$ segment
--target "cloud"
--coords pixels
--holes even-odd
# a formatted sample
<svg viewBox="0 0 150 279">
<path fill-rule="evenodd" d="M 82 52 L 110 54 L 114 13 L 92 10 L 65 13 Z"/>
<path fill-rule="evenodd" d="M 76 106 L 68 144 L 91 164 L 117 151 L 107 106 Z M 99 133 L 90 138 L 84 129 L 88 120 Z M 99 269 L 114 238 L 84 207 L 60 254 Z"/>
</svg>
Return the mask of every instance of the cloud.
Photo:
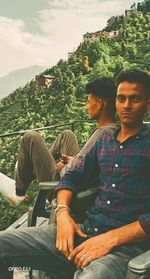
<svg viewBox="0 0 150 279">
<path fill-rule="evenodd" d="M 48 50 L 52 42 L 45 36 L 38 34 L 32 34 L 25 31 L 25 26 L 24 22 L 20 20 L 16 20 L 4 17 L 0 17 L 0 38 L 1 36 L 0 53 L 4 54 L 1 56 L 1 70 L 0 74 L 2 74 L 12 70 L 32 65 L 40 64 L 41 66 L 45 65 L 45 61 L 48 55 Z"/>
<path fill-rule="evenodd" d="M 93 32 L 101 29 L 105 27 L 108 19 L 110 16 L 120 14 L 120 11 L 124 11 L 124 1 L 118 0 L 74 0 L 75 1 L 67 0 L 49 0 L 47 9 L 43 9 L 37 12 L 36 18 L 33 18 L 33 23 L 38 24 L 38 33 L 31 33 L 27 32 L 27 27 L 25 22 L 20 19 L 14 19 L 6 17 L 0 17 L 0 39 L 1 37 L 0 52 L 4 55 L 1 55 L 1 68 L 0 75 L 5 74 L 12 70 L 33 65 L 37 65 L 50 67 L 56 63 L 60 58 L 67 59 L 67 53 L 71 51 L 78 46 L 82 39 L 83 34 L 87 32 Z M 126 2 L 130 2 L 133 0 L 129 0 Z"/>
<path fill-rule="evenodd" d="M 38 19 L 39 21 L 39 25 L 43 32 L 51 33 L 55 33 L 56 28 L 60 29 L 61 31 L 65 29 L 67 32 L 71 32 L 72 28 L 81 27 L 78 31 L 80 34 L 82 31 L 86 32 L 88 28 L 95 29 L 95 23 L 97 27 L 103 27 L 107 20 L 109 15 L 115 14 L 119 12 L 122 6 L 121 2 L 118 0 L 109 1 L 111 0 L 104 1 L 94 0 L 78 0 L 74 1 L 66 0 L 49 0 L 49 9 L 40 11 Z M 111 9 L 108 8 L 111 7 Z"/>
<path fill-rule="evenodd" d="M 63 58 L 66 57 L 68 51 L 70 51 L 77 47 L 82 39 L 84 33 L 89 32 L 93 32 L 101 29 L 105 27 L 108 19 L 109 15 L 119 12 L 121 8 L 121 2 L 118 0 L 111 1 L 109 0 L 105 1 L 93 0 L 78 0 L 74 1 L 66 0 L 49 0 L 49 8 L 44 10 L 39 11 L 38 16 L 38 23 L 39 27 L 44 34 L 51 39 L 53 44 L 55 48 L 55 55 Z M 111 5 L 112 7 L 111 11 L 107 8 Z"/>
<path fill-rule="evenodd" d="M 105 27 L 108 19 L 112 14 L 118 14 L 122 6 L 122 5 L 120 0 L 112 0 L 103 1 L 97 0 L 77 0 L 73 1 L 67 0 L 49 0 L 49 8 L 44 10 L 39 11 L 38 16 L 38 22 L 39 26 L 43 33 L 50 36 L 54 42 L 67 42 L 70 46 L 77 43 L 77 40 L 82 39 L 83 34 L 88 31 L 90 32 L 94 31 L 99 30 Z M 111 9 L 108 8 L 111 7 Z"/>
<path fill-rule="evenodd" d="M 51 10 L 58 10 L 73 11 L 73 13 L 84 13 L 84 11 L 87 15 L 87 11 L 90 14 L 92 14 L 94 9 L 96 11 L 98 10 L 100 14 L 102 12 L 104 15 L 104 12 L 112 13 L 114 11 L 119 11 L 122 6 L 121 1 L 119 0 L 91 0 L 77 0 L 73 1 L 65 0 L 49 0 L 49 6 Z M 108 9 L 108 7 L 111 7 L 111 9 Z"/>
</svg>

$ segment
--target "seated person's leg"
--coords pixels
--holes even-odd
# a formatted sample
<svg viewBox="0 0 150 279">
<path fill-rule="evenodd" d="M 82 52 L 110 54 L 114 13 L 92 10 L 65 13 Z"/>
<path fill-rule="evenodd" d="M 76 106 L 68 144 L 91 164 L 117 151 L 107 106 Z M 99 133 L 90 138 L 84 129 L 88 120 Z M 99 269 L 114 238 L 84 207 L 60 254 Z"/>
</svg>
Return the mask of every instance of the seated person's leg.
<svg viewBox="0 0 150 279">
<path fill-rule="evenodd" d="M 40 181 L 54 180 L 59 178 L 58 172 L 57 168 L 56 163 L 52 155 L 50 154 L 48 149 L 42 138 L 39 133 L 33 131 L 31 132 L 27 132 L 23 137 L 20 145 L 18 161 L 18 166 L 16 172 L 16 191 L 17 195 L 21 195 L 25 194 L 26 191 L 32 181 L 35 177 Z"/>
<path fill-rule="evenodd" d="M 70 130 L 65 130 L 65 131 L 61 133 L 51 146 L 50 149 L 51 154 L 52 154 L 55 159 L 56 160 L 60 160 L 60 153 L 63 154 L 65 154 L 71 156 L 75 156 L 79 151 L 78 143 L 75 134 Z"/>
<path fill-rule="evenodd" d="M 34 131 L 30 131 L 24 134 L 21 141 L 19 151 L 18 162 L 15 174 L 15 181 L 6 176 L 2 174 L 0 176 L 0 192 L 7 198 L 11 205 L 16 206 L 29 197 L 25 194 L 28 188 L 32 181 L 36 178 L 40 181 L 48 181 L 59 180 L 59 171 L 55 159 L 60 159 L 60 153 L 69 154 L 67 155 L 73 156 L 79 151 L 78 144 L 75 136 L 71 130 L 66 130 L 58 137 L 49 150 L 43 140 L 40 134 Z"/>
<path fill-rule="evenodd" d="M 7 273 L 5 279 L 8 279 L 10 274 L 9 271 L 9 267 L 23 267 L 46 271 L 55 272 L 55 270 L 65 271 L 68 270 L 72 270 L 73 273 L 76 268 L 74 264 L 66 259 L 62 254 L 57 251 L 55 247 L 56 229 L 55 224 L 50 225 L 44 225 L 40 227 L 34 227 L 30 228 L 18 229 L 12 231 L 8 231 L 0 232 L 0 274 Z"/>
<path fill-rule="evenodd" d="M 25 194 L 28 188 L 32 181 L 36 178 L 40 181 L 44 181 L 59 180 L 59 172 L 54 159 L 43 140 L 39 133 L 31 131 L 25 134 L 22 138 L 19 151 L 18 162 L 15 175 L 15 181 L 1 174 L 0 179 L 0 191 L 9 201 L 13 206 L 17 205 L 26 198 Z"/>
</svg>

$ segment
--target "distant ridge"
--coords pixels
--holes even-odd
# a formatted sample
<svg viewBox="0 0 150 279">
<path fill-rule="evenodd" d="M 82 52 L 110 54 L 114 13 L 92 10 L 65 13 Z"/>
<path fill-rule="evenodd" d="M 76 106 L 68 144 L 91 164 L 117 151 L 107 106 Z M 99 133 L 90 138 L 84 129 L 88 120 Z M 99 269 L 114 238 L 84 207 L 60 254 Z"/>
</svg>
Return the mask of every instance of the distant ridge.
<svg viewBox="0 0 150 279">
<path fill-rule="evenodd" d="M 40 67 L 36 65 L 34 65 L 32 66 L 16 70 L 11 72 L 7 75 L 2 77 L 0 77 L 0 99 L 7 96 L 19 87 L 21 87 L 25 85 L 26 83 L 31 81 L 35 76 L 36 75 L 42 72 L 45 68 L 46 67 Z"/>
</svg>

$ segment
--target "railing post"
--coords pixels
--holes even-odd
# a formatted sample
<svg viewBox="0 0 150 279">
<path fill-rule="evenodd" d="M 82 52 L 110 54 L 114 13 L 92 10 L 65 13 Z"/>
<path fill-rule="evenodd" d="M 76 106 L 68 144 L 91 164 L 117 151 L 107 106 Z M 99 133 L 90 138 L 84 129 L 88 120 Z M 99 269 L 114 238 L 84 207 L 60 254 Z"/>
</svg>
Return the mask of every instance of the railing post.
<svg viewBox="0 0 150 279">
<path fill-rule="evenodd" d="M 72 122 L 71 125 L 71 129 L 74 133 L 75 129 L 75 122 Z"/>
</svg>

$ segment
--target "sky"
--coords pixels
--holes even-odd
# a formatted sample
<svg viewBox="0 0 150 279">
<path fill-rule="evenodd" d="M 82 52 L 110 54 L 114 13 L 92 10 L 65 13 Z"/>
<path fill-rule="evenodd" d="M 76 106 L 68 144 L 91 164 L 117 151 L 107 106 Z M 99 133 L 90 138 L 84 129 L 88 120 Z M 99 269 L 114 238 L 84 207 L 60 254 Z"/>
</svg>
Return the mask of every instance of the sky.
<svg viewBox="0 0 150 279">
<path fill-rule="evenodd" d="M 57 63 L 61 59 L 67 59 L 68 53 L 75 50 L 83 39 L 83 35 L 87 32 L 94 32 L 102 29 L 106 27 L 107 21 L 111 16 L 120 15 L 124 13 L 125 9 L 129 9 L 133 3 L 143 2 L 139 0 L 85 0 L 0 0 L 0 53 L 1 57 L 0 72 L 0 76 L 3 76 L 14 70 L 34 65 L 44 66 L 49 68 Z"/>
</svg>

